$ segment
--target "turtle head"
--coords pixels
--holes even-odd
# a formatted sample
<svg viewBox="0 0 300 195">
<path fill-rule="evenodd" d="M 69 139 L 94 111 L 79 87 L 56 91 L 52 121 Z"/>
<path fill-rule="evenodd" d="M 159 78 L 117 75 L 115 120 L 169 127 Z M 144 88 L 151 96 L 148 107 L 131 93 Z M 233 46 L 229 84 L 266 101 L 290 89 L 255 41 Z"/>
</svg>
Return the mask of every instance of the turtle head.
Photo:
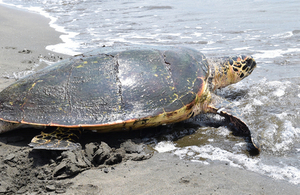
<svg viewBox="0 0 300 195">
<path fill-rule="evenodd" d="M 236 83 L 240 81 L 252 73 L 252 72 L 256 66 L 256 63 L 254 59 L 250 56 L 242 55 L 238 55 L 240 56 L 222 58 L 217 60 L 212 61 L 211 66 L 211 72 L 212 86 L 213 90 L 225 87 L 231 84 Z"/>
</svg>

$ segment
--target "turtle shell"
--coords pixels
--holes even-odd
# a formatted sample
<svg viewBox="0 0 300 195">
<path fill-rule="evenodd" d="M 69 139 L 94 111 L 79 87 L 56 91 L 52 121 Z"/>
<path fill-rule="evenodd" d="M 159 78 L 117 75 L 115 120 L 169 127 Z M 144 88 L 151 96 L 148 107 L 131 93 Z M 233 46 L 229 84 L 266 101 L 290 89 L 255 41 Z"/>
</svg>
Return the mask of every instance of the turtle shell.
<svg viewBox="0 0 300 195">
<path fill-rule="evenodd" d="M 149 126 L 154 126 L 183 120 L 193 115 L 192 110 L 196 100 L 203 91 L 207 67 L 207 61 L 204 55 L 196 50 L 180 47 L 146 47 L 130 49 L 126 48 L 116 50 L 103 48 L 92 52 L 61 61 L 38 72 L 21 79 L 5 89 L 0 94 L 0 119 L 10 122 L 49 126 L 57 126 L 73 128 L 82 127 L 104 131 L 127 129 L 134 129 Z"/>
</svg>

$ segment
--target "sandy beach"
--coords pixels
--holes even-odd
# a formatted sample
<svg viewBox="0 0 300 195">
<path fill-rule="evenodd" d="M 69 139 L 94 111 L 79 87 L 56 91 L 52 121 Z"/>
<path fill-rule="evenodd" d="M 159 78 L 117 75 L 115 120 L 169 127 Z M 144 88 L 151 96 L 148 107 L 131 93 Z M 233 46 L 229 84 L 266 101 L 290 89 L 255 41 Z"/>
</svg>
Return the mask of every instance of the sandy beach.
<svg viewBox="0 0 300 195">
<path fill-rule="evenodd" d="M 75 152 L 39 151 L 33 150 L 27 146 L 33 136 L 39 133 L 39 130 L 27 129 L 21 129 L 0 135 L 0 194 L 137 194 L 273 194 L 299 194 L 300 186 L 277 180 L 249 171 L 229 166 L 224 162 L 213 162 L 209 165 L 182 160 L 177 157 L 167 153 L 158 153 L 145 146 L 136 135 L 125 136 L 121 134 L 97 135 L 93 134 L 84 136 L 82 141 L 83 149 Z M 14 82 L 17 73 L 40 69 L 46 66 L 43 60 L 54 62 L 58 60 L 67 58 L 69 56 L 49 51 L 45 49 L 47 45 L 54 45 L 60 43 L 60 33 L 49 27 L 49 19 L 36 14 L 23 11 L 0 5 L 0 91 Z"/>
<path fill-rule="evenodd" d="M 0 32 L 0 56 L 1 62 L 0 66 L 1 70 L 0 85 L 0 91 L 14 81 L 14 72 L 23 72 L 40 69 L 46 66 L 41 60 L 56 61 L 67 56 L 46 50 L 45 47 L 48 45 L 54 45 L 60 43 L 62 40 L 58 37 L 62 34 L 49 27 L 50 20 L 37 14 L 27 12 L 15 9 L 11 9 L 2 5 L 0 8 L 1 17 L 0 24 L 1 27 Z M 41 65 L 36 68 L 36 64 Z"/>
</svg>

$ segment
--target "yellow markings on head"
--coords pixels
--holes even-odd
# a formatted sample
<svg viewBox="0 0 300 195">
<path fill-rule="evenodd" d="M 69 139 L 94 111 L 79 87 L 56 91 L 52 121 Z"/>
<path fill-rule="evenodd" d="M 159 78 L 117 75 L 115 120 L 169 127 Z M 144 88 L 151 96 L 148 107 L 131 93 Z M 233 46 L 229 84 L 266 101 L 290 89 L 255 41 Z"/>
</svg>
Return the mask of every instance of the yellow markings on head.
<svg viewBox="0 0 300 195">
<path fill-rule="evenodd" d="M 76 68 L 82 68 L 83 67 L 82 63 L 81 65 L 76 66 Z"/>
<path fill-rule="evenodd" d="M 13 102 L 9 102 L 10 105 L 13 105 Z"/>
<path fill-rule="evenodd" d="M 83 64 L 87 64 L 88 62 L 89 61 L 84 61 Z"/>
</svg>

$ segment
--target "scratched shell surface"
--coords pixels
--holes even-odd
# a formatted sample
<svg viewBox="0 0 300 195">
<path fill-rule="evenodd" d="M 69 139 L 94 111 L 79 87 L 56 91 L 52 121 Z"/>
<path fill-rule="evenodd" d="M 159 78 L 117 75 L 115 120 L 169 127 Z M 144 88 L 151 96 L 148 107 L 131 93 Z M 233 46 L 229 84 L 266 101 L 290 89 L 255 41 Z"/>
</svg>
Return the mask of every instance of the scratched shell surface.
<svg viewBox="0 0 300 195">
<path fill-rule="evenodd" d="M 7 121 L 12 121 L 41 124 L 76 125 L 84 124 L 97 125 L 133 119 L 141 119 L 145 117 L 154 116 L 166 112 L 172 112 L 181 108 L 194 100 L 199 89 L 203 86 L 201 82 L 197 82 L 200 77 L 204 78 L 206 74 L 204 70 L 207 66 L 207 62 L 203 54 L 195 50 L 179 47 L 168 47 L 160 48 L 150 47 L 140 49 L 113 51 L 98 50 L 85 55 L 80 55 L 60 62 L 18 81 L 2 91 L 0 95 L 0 118 Z"/>
</svg>

